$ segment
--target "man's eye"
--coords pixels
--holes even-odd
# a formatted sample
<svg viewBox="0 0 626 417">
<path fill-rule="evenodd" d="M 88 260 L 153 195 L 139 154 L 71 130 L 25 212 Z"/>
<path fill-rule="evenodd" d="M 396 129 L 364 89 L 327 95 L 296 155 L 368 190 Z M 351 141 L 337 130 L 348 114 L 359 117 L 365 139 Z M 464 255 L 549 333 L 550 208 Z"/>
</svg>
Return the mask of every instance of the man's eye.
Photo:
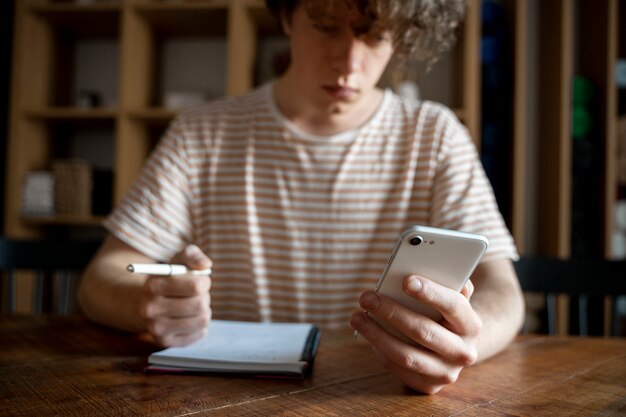
<svg viewBox="0 0 626 417">
<path fill-rule="evenodd" d="M 369 43 L 382 43 L 391 40 L 391 35 L 390 31 L 385 29 L 374 26 L 368 25 L 361 25 L 353 28 L 353 33 L 358 37 Z"/>
<path fill-rule="evenodd" d="M 337 31 L 338 29 L 337 27 L 333 25 L 321 24 L 316 24 L 315 23 L 314 28 L 321 32 L 326 33 L 333 33 Z"/>
<path fill-rule="evenodd" d="M 367 32 L 366 37 L 367 41 L 373 43 L 381 43 L 386 42 L 390 40 L 390 36 L 388 32 Z"/>
</svg>

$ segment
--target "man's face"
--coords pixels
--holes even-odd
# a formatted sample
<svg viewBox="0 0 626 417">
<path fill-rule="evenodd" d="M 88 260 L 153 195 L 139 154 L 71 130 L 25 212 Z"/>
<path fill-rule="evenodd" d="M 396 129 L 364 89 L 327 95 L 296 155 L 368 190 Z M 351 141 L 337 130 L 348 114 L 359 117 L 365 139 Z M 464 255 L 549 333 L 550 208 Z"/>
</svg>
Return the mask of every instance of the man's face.
<svg viewBox="0 0 626 417">
<path fill-rule="evenodd" d="M 321 110 L 333 113 L 342 113 L 372 98 L 372 93 L 393 53 L 392 39 L 388 29 L 371 23 L 354 9 L 350 9 L 341 1 L 331 10 L 312 14 L 312 18 L 307 11 L 306 1 L 295 10 L 290 21 L 284 23 L 285 29 L 291 40 L 291 66 L 288 71 L 298 80 L 299 94 L 303 94 L 303 98 Z"/>
</svg>

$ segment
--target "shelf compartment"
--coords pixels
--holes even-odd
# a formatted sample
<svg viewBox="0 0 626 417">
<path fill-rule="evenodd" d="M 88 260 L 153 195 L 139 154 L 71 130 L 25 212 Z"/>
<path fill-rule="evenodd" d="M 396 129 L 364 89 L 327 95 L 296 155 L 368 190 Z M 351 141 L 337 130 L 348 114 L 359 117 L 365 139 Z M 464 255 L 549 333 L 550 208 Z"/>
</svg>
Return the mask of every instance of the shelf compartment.
<svg viewBox="0 0 626 417">
<path fill-rule="evenodd" d="M 148 3 L 135 5 L 135 11 L 152 25 L 158 34 L 170 36 L 225 36 L 227 28 L 228 16 L 228 5 L 226 1 L 212 1 L 214 2 Z"/>
<path fill-rule="evenodd" d="M 152 108 L 148 108 L 130 111 L 129 115 L 131 119 L 144 122 L 167 123 L 173 119 L 178 113 L 178 111 L 160 107 L 154 107 Z"/>
<path fill-rule="evenodd" d="M 247 10 L 253 21 L 255 23 L 257 34 L 261 36 L 276 36 L 283 35 L 282 30 L 274 17 L 265 6 L 265 2 L 261 0 L 257 1 L 252 0 L 247 5 Z"/>
<path fill-rule="evenodd" d="M 88 37 L 113 36 L 117 36 L 120 28 L 121 6 L 119 2 L 114 2 L 87 4 L 75 4 L 67 2 L 56 2 L 39 5 L 35 5 L 31 7 L 32 13 L 43 18 L 58 30 L 65 33 L 70 33 L 74 35 Z"/>
</svg>

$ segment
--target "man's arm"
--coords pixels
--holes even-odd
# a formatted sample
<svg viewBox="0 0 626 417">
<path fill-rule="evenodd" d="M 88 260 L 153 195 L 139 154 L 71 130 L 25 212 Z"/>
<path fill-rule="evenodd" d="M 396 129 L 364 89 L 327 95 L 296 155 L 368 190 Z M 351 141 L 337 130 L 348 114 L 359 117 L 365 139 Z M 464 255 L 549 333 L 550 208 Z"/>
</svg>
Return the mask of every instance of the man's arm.
<svg viewBox="0 0 626 417">
<path fill-rule="evenodd" d="M 361 335 L 371 343 L 375 353 L 387 369 L 407 385 L 421 392 L 432 394 L 437 392 L 447 385 L 455 382 L 463 368 L 490 357 L 502 349 L 510 342 L 520 329 L 524 310 L 523 298 L 510 260 L 497 260 L 480 264 L 463 290 L 459 293 L 424 277 L 412 276 L 406 278 L 402 286 L 406 293 L 440 311 L 444 319 L 438 322 L 410 310 L 390 298 L 372 291 L 367 291 L 360 297 L 360 305 L 366 312 L 356 312 L 352 315 L 351 324 Z M 387 332 L 368 315 L 373 314 L 390 323 L 419 345 L 408 344 Z"/>
<path fill-rule="evenodd" d="M 190 343 L 202 337 L 211 318 L 210 299 L 209 291 L 211 282 L 210 277 L 187 274 L 178 276 L 150 276 L 130 273 L 125 270 L 129 263 L 154 262 L 150 258 L 113 236 L 108 236 L 94 258 L 85 270 L 79 291 L 79 302 L 86 315 L 93 320 L 106 325 L 133 332 L 149 331 L 157 342 L 165 346 L 178 346 Z M 213 266 L 211 261 L 196 245 L 188 245 L 170 261 L 180 263 L 192 269 L 205 269 Z"/>
<path fill-rule="evenodd" d="M 126 273 L 126 266 L 131 263 L 147 262 L 155 262 L 153 260 L 112 235 L 108 235 L 100 248 L 85 270 L 81 282 L 78 295 L 80 305 L 83 311 L 90 319 L 103 324 L 127 331 L 137 332 L 146 330 L 146 324 L 140 313 L 140 307 L 144 285 L 148 277 L 144 275 Z"/>
<path fill-rule="evenodd" d="M 525 305 L 521 289 L 511 261 L 507 259 L 486 262 L 479 264 L 472 276 L 471 280 L 475 287 L 475 291 L 470 300 L 471 305 L 481 318 L 483 325 L 477 344 L 478 361 L 489 358 L 500 351 L 509 344 L 518 333 L 522 326 L 525 312 Z"/>
</svg>

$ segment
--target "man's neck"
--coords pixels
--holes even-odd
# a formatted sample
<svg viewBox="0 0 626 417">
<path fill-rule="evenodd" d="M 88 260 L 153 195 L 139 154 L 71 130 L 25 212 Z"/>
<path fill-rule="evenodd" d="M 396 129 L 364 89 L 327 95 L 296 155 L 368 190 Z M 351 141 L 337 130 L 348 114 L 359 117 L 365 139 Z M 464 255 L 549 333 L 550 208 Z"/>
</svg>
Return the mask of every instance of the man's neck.
<svg viewBox="0 0 626 417">
<path fill-rule="evenodd" d="M 361 100 L 357 103 L 347 105 L 339 102 L 337 106 L 325 108 L 309 102 L 299 94 L 297 87 L 293 87 L 289 78 L 280 78 L 274 86 L 274 96 L 276 104 L 281 112 L 296 126 L 303 131 L 314 135 L 325 136 L 333 135 L 360 127 L 375 114 L 381 103 L 383 96 L 383 92 L 379 90 L 372 91 L 368 97 Z"/>
</svg>

